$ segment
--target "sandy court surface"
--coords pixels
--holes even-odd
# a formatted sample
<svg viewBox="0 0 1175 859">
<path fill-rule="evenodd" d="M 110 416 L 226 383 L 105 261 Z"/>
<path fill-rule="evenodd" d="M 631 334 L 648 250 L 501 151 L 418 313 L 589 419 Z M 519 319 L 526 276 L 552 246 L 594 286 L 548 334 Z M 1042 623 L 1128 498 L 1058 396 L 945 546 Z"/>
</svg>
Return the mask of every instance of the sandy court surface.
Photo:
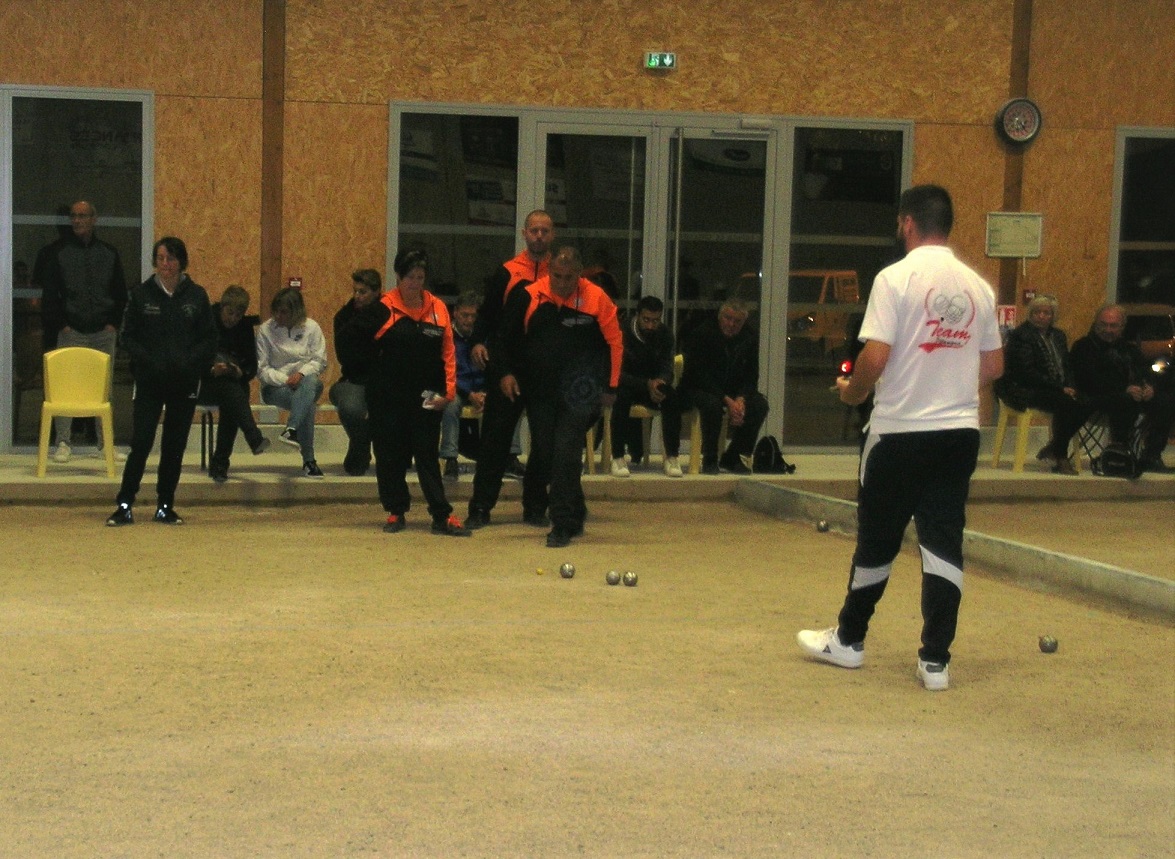
<svg viewBox="0 0 1175 859">
<path fill-rule="evenodd" d="M 0 680 L 0 856 L 738 856 L 1170 856 L 1175 829 L 1175 629 L 969 572 L 949 692 L 925 693 L 913 676 L 919 624 L 916 557 L 905 554 L 875 618 L 863 670 L 849 671 L 804 661 L 793 642 L 798 627 L 831 625 L 845 585 L 851 540 L 713 502 L 691 504 L 598 502 L 584 538 L 567 550 L 546 550 L 541 531 L 518 524 L 496 525 L 465 541 L 431 536 L 422 512 L 401 535 L 382 534 L 375 505 L 268 508 L 189 507 L 187 526 L 103 529 L 103 508 L 7 508 L 0 522 Z M 606 586 L 609 567 L 638 571 L 637 588 Z M 1047 631 L 1060 639 L 1056 655 L 1041 654 L 1036 637 Z M 518 504 L 499 507 L 501 521 L 517 521 Z M 563 560 L 577 565 L 573 580 L 557 575 Z"/>
<path fill-rule="evenodd" d="M 1085 558 L 1166 579 L 1175 579 L 1175 500 L 1128 500 L 1112 503 L 1101 501 L 1072 501 L 974 502 L 969 505 L 967 515 L 968 528 L 984 533 L 1066 554 Z"/>
</svg>

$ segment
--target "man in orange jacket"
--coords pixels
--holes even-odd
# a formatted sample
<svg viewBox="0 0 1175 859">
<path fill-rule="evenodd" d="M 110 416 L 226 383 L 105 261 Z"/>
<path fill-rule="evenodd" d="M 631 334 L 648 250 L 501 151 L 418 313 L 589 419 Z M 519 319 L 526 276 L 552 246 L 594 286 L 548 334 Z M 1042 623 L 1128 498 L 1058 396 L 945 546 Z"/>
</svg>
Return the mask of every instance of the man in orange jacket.
<svg viewBox="0 0 1175 859">
<path fill-rule="evenodd" d="M 504 309 L 500 340 L 503 374 L 498 384 L 503 397 L 512 402 L 525 394 L 531 430 L 531 450 L 523 486 L 523 510 L 528 522 L 546 518 L 548 509 L 552 526 L 546 540 L 547 547 L 561 548 L 583 532 L 586 508 L 581 482 L 581 459 L 586 431 L 599 417 L 601 409 L 615 403 L 623 354 L 623 340 L 615 305 L 601 287 L 582 277 L 583 264 L 574 246 L 560 248 L 551 259 L 549 275 L 511 294 Z"/>
</svg>

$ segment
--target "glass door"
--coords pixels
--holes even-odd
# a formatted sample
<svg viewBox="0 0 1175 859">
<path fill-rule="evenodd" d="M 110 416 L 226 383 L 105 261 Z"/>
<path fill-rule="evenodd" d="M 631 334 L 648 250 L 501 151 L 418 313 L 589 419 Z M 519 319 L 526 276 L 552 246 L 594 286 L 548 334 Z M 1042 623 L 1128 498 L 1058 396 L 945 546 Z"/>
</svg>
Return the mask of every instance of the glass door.
<svg viewBox="0 0 1175 859">
<path fill-rule="evenodd" d="M 47 329 L 42 320 L 42 284 L 37 283 L 37 261 L 55 241 L 72 236 L 70 206 L 82 200 L 91 204 L 97 215 L 92 235 L 114 246 L 120 255 L 128 288 L 142 278 L 152 239 L 149 177 L 153 171 L 150 142 L 152 104 L 150 94 L 43 90 L 0 90 L 6 145 L 0 206 L 6 272 L 0 274 L 5 312 L 10 315 L 4 352 L 10 382 L 0 395 L 0 414 L 5 418 L 5 431 L 0 434 L 0 449 L 37 444 L 43 395 L 42 354 L 56 346 L 58 331 Z M 113 400 L 117 444 L 128 439 L 131 410 L 131 382 L 125 358 L 116 359 Z M 74 433 L 84 445 L 88 428 L 76 425 Z"/>
<path fill-rule="evenodd" d="M 577 247 L 585 264 L 584 275 L 604 288 L 623 310 L 632 308 L 645 289 L 644 270 L 647 205 L 648 137 L 644 134 L 608 133 L 609 129 L 593 129 L 592 133 L 557 130 L 545 131 L 543 208 L 550 213 L 555 225 L 557 244 L 571 243 Z"/>
</svg>

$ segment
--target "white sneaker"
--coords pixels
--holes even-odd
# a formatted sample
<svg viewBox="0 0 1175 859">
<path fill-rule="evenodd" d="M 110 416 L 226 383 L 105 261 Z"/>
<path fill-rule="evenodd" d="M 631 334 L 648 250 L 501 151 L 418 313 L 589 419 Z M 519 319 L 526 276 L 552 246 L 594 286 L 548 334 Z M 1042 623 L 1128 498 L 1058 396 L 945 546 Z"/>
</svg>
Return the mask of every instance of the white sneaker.
<svg viewBox="0 0 1175 859">
<path fill-rule="evenodd" d="M 675 478 L 679 478 L 683 477 L 683 472 L 677 456 L 666 456 L 663 465 L 664 472 L 668 477 Z"/>
<path fill-rule="evenodd" d="M 54 452 L 52 456 L 53 461 L 59 463 L 66 463 L 70 461 L 72 456 L 71 446 L 64 442 L 60 442 Z"/>
<path fill-rule="evenodd" d="M 853 669 L 861 667 L 863 663 L 863 642 L 847 645 L 842 644 L 837 634 L 837 627 L 824 630 L 801 630 L 797 635 L 797 640 L 802 649 L 810 656 L 818 660 L 842 667 Z"/>
<path fill-rule="evenodd" d="M 124 463 L 127 458 L 127 454 L 116 447 L 113 452 L 113 457 L 115 462 Z M 96 448 L 95 450 L 94 457 L 98 459 L 104 459 L 105 455 L 105 451 L 104 448 Z"/>
<path fill-rule="evenodd" d="M 612 459 L 611 470 L 612 477 L 623 478 L 627 478 L 631 476 L 626 460 L 622 457 Z"/>
<path fill-rule="evenodd" d="M 917 673 L 925 689 L 929 691 L 940 691 L 949 689 L 949 664 L 928 662 L 920 659 L 918 662 Z"/>
</svg>

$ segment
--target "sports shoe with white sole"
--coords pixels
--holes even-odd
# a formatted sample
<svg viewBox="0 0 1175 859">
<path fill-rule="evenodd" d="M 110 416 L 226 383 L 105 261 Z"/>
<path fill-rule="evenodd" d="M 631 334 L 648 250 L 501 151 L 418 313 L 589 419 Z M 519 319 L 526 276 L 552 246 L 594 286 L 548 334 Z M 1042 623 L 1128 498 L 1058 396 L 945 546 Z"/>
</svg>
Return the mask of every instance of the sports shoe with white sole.
<svg viewBox="0 0 1175 859">
<path fill-rule="evenodd" d="M 925 689 L 929 691 L 940 691 L 949 689 L 949 664 L 928 662 L 920 659 L 918 662 L 917 673 Z"/>
<path fill-rule="evenodd" d="M 863 641 L 848 646 L 841 643 L 837 633 L 837 627 L 824 630 L 801 630 L 797 635 L 797 641 L 806 654 L 818 660 L 849 669 L 859 668 L 863 663 Z"/>
<path fill-rule="evenodd" d="M 679 478 L 683 477 L 683 471 L 677 456 L 669 456 L 664 459 L 663 468 L 665 475 L 672 478 Z"/>
<path fill-rule="evenodd" d="M 619 478 L 627 478 L 631 476 L 627 461 L 622 457 L 612 459 L 611 468 L 611 476 Z"/>
<path fill-rule="evenodd" d="M 71 460 L 72 454 L 70 445 L 62 442 L 57 445 L 52 457 L 53 461 L 59 463 L 66 463 Z"/>
</svg>

